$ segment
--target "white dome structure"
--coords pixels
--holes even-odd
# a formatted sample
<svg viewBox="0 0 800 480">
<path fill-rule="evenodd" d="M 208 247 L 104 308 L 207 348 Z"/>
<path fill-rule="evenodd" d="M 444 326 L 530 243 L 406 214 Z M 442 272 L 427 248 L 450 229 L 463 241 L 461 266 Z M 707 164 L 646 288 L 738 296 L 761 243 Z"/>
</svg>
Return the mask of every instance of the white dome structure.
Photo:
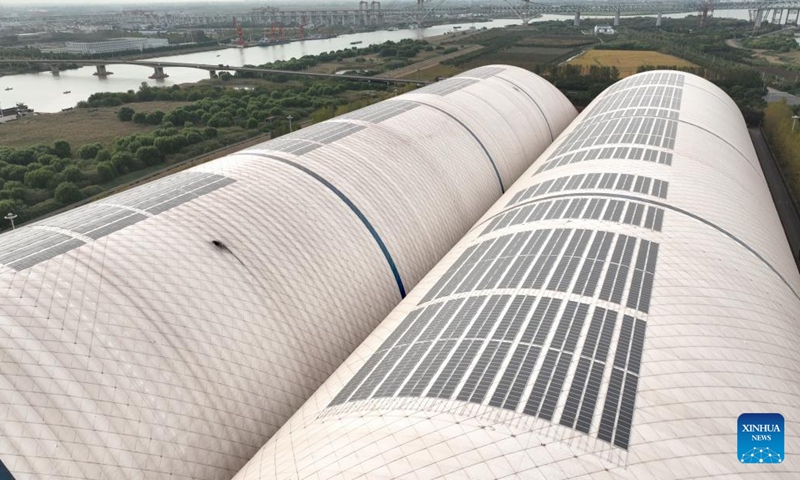
<svg viewBox="0 0 800 480">
<path fill-rule="evenodd" d="M 490 65 L 128 191 L 0 236 L 0 478 L 5 467 L 15 479 L 225 479 L 234 475 L 527 168 L 578 113 L 557 89 L 532 73 L 512 67 Z"/>
<path fill-rule="evenodd" d="M 800 452 L 800 278 L 742 117 L 733 101 L 711 83 L 686 73 L 659 71 L 630 76 L 599 96 L 247 465 L 235 480 L 363 478 L 464 478 L 593 479 L 800 478 L 800 464 L 770 455 L 768 464 L 752 465 L 737 453 L 737 416 L 750 412 L 778 412 L 786 418 L 786 452 Z"/>
</svg>

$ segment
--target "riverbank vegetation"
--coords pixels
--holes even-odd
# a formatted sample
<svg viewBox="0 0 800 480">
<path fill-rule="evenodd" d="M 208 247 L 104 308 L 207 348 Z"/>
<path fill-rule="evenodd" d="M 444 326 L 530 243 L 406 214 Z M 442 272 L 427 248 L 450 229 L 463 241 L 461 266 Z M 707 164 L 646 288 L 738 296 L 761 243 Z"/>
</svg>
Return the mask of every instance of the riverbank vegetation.
<svg viewBox="0 0 800 480">
<path fill-rule="evenodd" d="M 66 139 L 14 147 L 4 140 L 7 124 L 0 131 L 0 189 L 0 212 L 13 212 L 19 216 L 18 223 L 28 221 L 118 185 L 121 179 L 132 181 L 157 170 L 257 136 L 276 137 L 289 132 L 288 116 L 293 117 L 295 129 L 309 120 L 317 121 L 364 106 L 388 96 L 387 86 L 343 81 L 304 80 L 282 83 L 255 81 L 247 88 L 229 88 L 209 82 L 184 87 L 156 88 L 144 84 L 136 91 L 96 94 L 80 104 L 76 112 L 96 113 L 103 110 L 106 127 L 95 126 L 96 130 L 117 129 L 135 133 L 106 136 L 96 141 L 75 141 L 84 137 L 69 132 L 88 127 L 79 123 L 62 124 L 62 133 Z M 57 120 L 73 112 L 49 115 Z M 19 126 L 38 130 L 33 119 L 31 124 Z M 23 144 L 33 144 L 30 137 Z"/>
<path fill-rule="evenodd" d="M 764 112 L 763 129 L 786 180 L 791 190 L 796 204 L 800 207 L 800 129 L 794 126 L 792 116 L 796 113 L 784 102 L 775 102 L 768 104 Z"/>
</svg>

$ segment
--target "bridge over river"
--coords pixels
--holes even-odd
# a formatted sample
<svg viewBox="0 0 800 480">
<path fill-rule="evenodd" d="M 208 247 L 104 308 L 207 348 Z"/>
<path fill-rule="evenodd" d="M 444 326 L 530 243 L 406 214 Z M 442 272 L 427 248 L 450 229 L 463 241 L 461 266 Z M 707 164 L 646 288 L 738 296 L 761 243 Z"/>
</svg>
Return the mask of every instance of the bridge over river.
<svg viewBox="0 0 800 480">
<path fill-rule="evenodd" d="M 58 75 L 60 71 L 58 67 L 62 65 L 95 66 L 97 70 L 94 75 L 101 77 L 106 77 L 114 73 L 108 70 L 108 65 L 128 65 L 141 66 L 153 68 L 155 72 L 148 78 L 155 79 L 161 79 L 169 77 L 164 69 L 169 67 L 207 70 L 212 78 L 216 77 L 218 72 L 222 71 L 235 72 L 247 72 L 268 75 L 279 75 L 346 80 L 374 83 L 397 84 L 413 84 L 421 86 L 430 82 L 418 80 L 393 78 L 374 76 L 369 77 L 356 75 L 316 73 L 312 72 L 271 69 L 249 66 L 235 66 L 219 64 L 215 65 L 207 64 L 138 60 L 140 61 L 131 61 L 108 59 L 80 60 L 4 59 L 0 59 L 0 64 L 42 64 L 49 65 L 53 74 Z"/>
</svg>

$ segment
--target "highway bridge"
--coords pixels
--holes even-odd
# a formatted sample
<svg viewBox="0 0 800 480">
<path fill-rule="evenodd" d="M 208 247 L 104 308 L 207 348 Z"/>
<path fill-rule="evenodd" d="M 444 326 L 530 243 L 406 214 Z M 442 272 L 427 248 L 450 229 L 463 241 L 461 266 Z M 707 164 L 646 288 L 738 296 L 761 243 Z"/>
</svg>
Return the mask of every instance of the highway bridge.
<svg viewBox="0 0 800 480">
<path fill-rule="evenodd" d="M 113 74 L 107 67 L 111 65 L 132 65 L 152 68 L 155 72 L 148 78 L 155 79 L 161 79 L 169 77 L 164 68 L 187 68 L 207 70 L 212 78 L 216 77 L 218 72 L 224 71 L 233 72 L 246 72 L 267 75 L 282 75 L 300 77 L 345 80 L 373 83 L 392 84 L 414 84 L 418 86 L 422 86 L 429 83 L 427 81 L 381 77 L 370 77 L 354 75 L 344 75 L 272 69 L 250 66 L 236 66 L 172 62 L 152 61 L 143 60 L 139 61 L 130 61 L 110 59 L 80 60 L 52 60 L 30 59 L 0 59 L 0 64 L 29 64 L 48 65 L 55 76 L 59 74 L 59 65 L 95 66 L 97 70 L 94 75 L 101 77 L 106 77 Z"/>
</svg>

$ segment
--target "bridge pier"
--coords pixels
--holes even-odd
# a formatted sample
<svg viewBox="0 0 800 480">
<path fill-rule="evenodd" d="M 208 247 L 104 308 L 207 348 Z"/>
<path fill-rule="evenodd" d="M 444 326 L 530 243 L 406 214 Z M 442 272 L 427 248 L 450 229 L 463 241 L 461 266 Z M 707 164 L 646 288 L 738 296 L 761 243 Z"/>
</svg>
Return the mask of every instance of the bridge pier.
<svg viewBox="0 0 800 480">
<path fill-rule="evenodd" d="M 778 9 L 774 9 L 773 12 L 772 18 L 772 22 L 770 22 L 774 25 L 779 25 L 781 20 L 782 12 L 782 10 Z"/>
<path fill-rule="evenodd" d="M 661 27 L 662 25 L 662 13 L 658 13 L 657 16 L 656 25 L 657 27 Z"/>
<path fill-rule="evenodd" d="M 107 71 L 106 66 L 107 65 L 97 65 L 96 67 L 96 71 L 93 75 L 98 77 L 100 78 L 104 78 L 108 76 L 113 74 L 113 72 L 111 72 Z"/>
<path fill-rule="evenodd" d="M 153 75 L 149 76 L 148 78 L 152 79 L 156 79 L 158 80 L 167 78 L 169 75 L 165 73 L 163 67 L 159 66 L 155 66 L 157 67 L 154 67 L 154 71 Z"/>
<path fill-rule="evenodd" d="M 217 72 L 214 70 L 209 70 L 209 75 L 211 79 L 215 79 L 218 78 Z"/>
<path fill-rule="evenodd" d="M 619 27 L 620 25 L 620 18 L 621 14 L 619 10 L 615 13 L 614 22 L 614 27 Z"/>
<path fill-rule="evenodd" d="M 755 10 L 754 21 L 754 30 L 758 30 L 761 26 L 766 11 L 761 9 L 757 9 Z"/>
<path fill-rule="evenodd" d="M 60 72 L 59 68 L 57 64 L 51 64 L 50 66 L 51 72 L 53 76 L 60 76 Z"/>
<path fill-rule="evenodd" d="M 580 12 L 576 11 L 574 17 L 573 25 L 576 27 L 579 27 L 580 25 Z"/>
</svg>

